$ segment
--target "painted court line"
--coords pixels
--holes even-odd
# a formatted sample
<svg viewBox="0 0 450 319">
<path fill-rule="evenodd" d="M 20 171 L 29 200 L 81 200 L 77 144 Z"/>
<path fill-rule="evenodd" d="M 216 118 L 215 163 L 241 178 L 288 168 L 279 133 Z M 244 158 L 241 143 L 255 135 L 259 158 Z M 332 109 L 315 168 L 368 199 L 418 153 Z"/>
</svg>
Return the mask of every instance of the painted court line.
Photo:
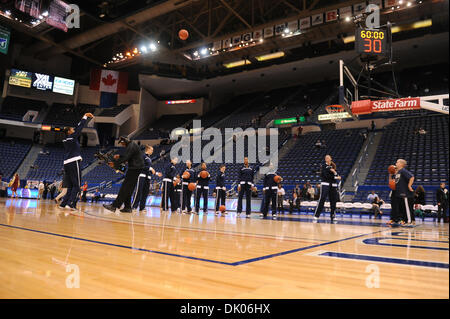
<svg viewBox="0 0 450 319">
<path fill-rule="evenodd" d="M 365 243 L 363 244 L 372 245 L 388 246 L 392 247 L 411 248 L 423 249 L 434 250 L 444 250 L 448 251 L 449 249 L 450 248 L 441 247 L 421 246 L 416 245 L 400 244 L 384 243 L 380 243 L 380 240 L 387 239 L 396 239 L 398 238 L 382 237 L 378 237 L 376 238 L 371 238 L 365 239 L 361 242 Z"/>
<path fill-rule="evenodd" d="M 400 265 L 415 266 L 438 268 L 448 269 L 450 264 L 446 263 L 435 262 L 416 260 L 412 260 L 396 258 L 385 257 L 366 255 L 355 254 L 334 252 L 327 251 L 325 252 L 321 252 L 317 256 L 324 257 L 328 257 L 349 259 L 354 260 L 375 262 L 392 263 Z"/>
<path fill-rule="evenodd" d="M 249 237 L 281 240 L 297 242 L 306 241 L 320 242 L 321 241 L 325 242 L 326 240 L 321 239 L 307 238 L 292 237 L 288 236 L 282 237 L 264 234 L 248 233 L 244 233 L 232 231 L 219 230 L 207 229 L 192 227 L 188 227 L 171 225 L 165 225 L 154 223 L 150 223 L 134 222 L 133 225 L 146 226 L 156 227 L 163 228 L 169 228 L 177 230 L 190 231 L 194 231 L 210 233 L 229 235 L 244 237 Z M 128 221 L 114 218 L 110 218 L 93 214 L 89 214 L 88 212 L 83 212 L 87 215 L 96 219 L 105 220 L 125 224 L 132 224 Z M 71 214 L 71 215 L 79 217 L 78 215 Z M 297 239 L 295 240 L 289 240 L 291 239 Z"/>
<path fill-rule="evenodd" d="M 254 262 L 302 251 L 336 243 L 361 237 L 371 235 L 385 231 L 385 230 L 364 234 L 336 240 L 324 243 L 313 245 L 291 250 L 245 260 L 231 263 L 227 262 L 214 260 L 183 255 L 170 253 L 147 249 L 139 248 L 123 245 L 93 240 L 77 237 L 59 234 L 43 231 L 16 226 L 10 225 L 0 224 L 0 226 L 15 229 L 53 236 L 86 242 L 103 245 L 114 247 L 153 253 L 175 257 L 183 258 L 219 264 L 231 266 L 237 266 Z"/>
</svg>

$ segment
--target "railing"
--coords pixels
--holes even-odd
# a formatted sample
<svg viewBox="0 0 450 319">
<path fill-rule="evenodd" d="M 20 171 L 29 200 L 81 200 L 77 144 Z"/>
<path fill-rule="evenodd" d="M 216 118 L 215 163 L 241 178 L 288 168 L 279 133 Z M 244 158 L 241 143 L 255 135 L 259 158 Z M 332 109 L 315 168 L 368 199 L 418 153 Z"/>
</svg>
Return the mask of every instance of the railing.
<svg viewBox="0 0 450 319">
<path fill-rule="evenodd" d="M 369 155 L 368 150 L 369 147 L 373 142 L 375 134 L 371 134 L 367 143 L 358 161 L 357 166 L 353 172 L 352 175 L 352 186 L 356 188 L 359 181 L 359 174 L 361 170 L 361 168 L 365 165 L 362 163 L 365 163 Z"/>
</svg>

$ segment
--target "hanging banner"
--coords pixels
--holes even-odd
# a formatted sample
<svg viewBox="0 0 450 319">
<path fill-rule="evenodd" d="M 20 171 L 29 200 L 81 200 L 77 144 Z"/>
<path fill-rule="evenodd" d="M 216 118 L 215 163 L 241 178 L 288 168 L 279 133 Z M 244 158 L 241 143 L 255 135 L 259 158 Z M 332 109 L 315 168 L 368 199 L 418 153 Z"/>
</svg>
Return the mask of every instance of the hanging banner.
<svg viewBox="0 0 450 319">
<path fill-rule="evenodd" d="M 253 39 L 256 41 L 261 40 L 263 37 L 263 30 L 261 29 L 262 30 L 257 30 L 253 32 Z"/>
<path fill-rule="evenodd" d="M 337 19 L 337 14 L 338 16 L 337 9 L 336 9 L 334 10 L 333 10 L 326 12 L 326 22 L 336 21 Z"/>
<path fill-rule="evenodd" d="M 242 41 L 245 43 L 247 43 L 253 40 L 252 35 L 252 33 L 245 33 L 247 34 L 243 34 L 242 37 Z"/>
<path fill-rule="evenodd" d="M 364 2 L 354 5 L 353 6 L 353 11 L 355 16 L 356 16 L 365 12 L 366 7 L 366 3 Z"/>
<path fill-rule="evenodd" d="M 226 49 L 227 48 L 231 47 L 232 46 L 231 43 L 231 39 L 225 39 L 223 40 L 222 41 L 222 48 Z"/>
<path fill-rule="evenodd" d="M 339 18 L 342 20 L 346 19 L 344 18 L 348 18 L 352 17 L 352 7 L 350 6 L 345 7 L 339 8 Z"/>
<path fill-rule="evenodd" d="M 265 28 L 264 31 L 264 38 L 266 38 L 273 37 L 274 33 L 274 27 L 267 27 L 269 28 Z"/>
<path fill-rule="evenodd" d="M 217 51 L 222 49 L 222 41 L 217 41 L 213 43 L 213 51 Z"/>
<path fill-rule="evenodd" d="M 313 26 L 321 24 L 323 24 L 323 13 L 319 14 L 317 14 L 312 16 L 312 24 Z"/>
<path fill-rule="evenodd" d="M 310 28 L 311 26 L 311 17 L 308 17 L 300 19 L 300 30 L 304 30 Z"/>
</svg>

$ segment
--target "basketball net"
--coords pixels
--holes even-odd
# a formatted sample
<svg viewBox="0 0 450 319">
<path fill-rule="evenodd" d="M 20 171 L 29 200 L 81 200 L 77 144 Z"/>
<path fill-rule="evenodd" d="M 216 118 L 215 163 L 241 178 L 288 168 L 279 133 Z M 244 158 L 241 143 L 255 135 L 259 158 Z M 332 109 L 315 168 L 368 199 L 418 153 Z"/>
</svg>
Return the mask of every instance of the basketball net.
<svg viewBox="0 0 450 319">
<path fill-rule="evenodd" d="M 326 107 L 326 111 L 330 114 L 336 115 L 330 119 L 331 122 L 336 123 L 340 123 L 343 121 L 343 117 L 339 117 L 340 113 L 344 113 L 344 107 L 341 105 L 330 105 Z"/>
</svg>

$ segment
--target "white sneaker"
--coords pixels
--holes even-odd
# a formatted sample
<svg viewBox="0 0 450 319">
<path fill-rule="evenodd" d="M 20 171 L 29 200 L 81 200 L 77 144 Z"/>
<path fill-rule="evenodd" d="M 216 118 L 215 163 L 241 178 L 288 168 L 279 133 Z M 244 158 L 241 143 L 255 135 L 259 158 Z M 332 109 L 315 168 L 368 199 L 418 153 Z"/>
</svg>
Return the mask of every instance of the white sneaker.
<svg viewBox="0 0 450 319">
<path fill-rule="evenodd" d="M 272 219 L 275 220 L 277 219 L 277 215 L 272 215 Z"/>
<path fill-rule="evenodd" d="M 313 223 L 317 223 L 319 218 L 314 216 L 313 219 Z"/>
</svg>

